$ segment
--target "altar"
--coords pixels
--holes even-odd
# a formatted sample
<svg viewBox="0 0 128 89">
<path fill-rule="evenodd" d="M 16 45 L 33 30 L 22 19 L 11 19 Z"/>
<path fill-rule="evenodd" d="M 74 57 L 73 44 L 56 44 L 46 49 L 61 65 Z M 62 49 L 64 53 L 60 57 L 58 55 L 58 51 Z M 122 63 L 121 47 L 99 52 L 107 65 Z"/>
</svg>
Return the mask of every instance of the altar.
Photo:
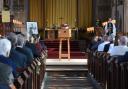
<svg viewBox="0 0 128 89">
<path fill-rule="evenodd" d="M 56 29 L 50 28 L 45 28 L 44 35 L 44 39 L 49 40 L 57 40 L 58 38 L 58 31 L 61 29 L 57 28 Z M 71 38 L 72 40 L 77 39 L 78 39 L 78 28 L 71 28 L 71 34 L 72 32 L 71 36 L 72 34 Z"/>
</svg>

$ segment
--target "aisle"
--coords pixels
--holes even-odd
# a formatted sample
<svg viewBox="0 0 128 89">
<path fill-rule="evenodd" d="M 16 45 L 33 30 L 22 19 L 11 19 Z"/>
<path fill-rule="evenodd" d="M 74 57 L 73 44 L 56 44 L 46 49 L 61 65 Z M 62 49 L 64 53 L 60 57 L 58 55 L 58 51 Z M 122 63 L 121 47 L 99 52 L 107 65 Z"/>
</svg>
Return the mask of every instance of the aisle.
<svg viewBox="0 0 128 89">
<path fill-rule="evenodd" d="M 47 75 L 46 82 L 45 80 L 45 85 L 44 89 L 94 89 L 86 76 L 83 76 L 87 74 L 80 75 L 83 73 L 81 72 L 82 73 L 78 72 L 70 72 L 66 73 L 62 72 L 58 73 L 59 72 L 50 72 L 52 73 L 48 72 Z"/>
<path fill-rule="evenodd" d="M 46 73 L 45 80 L 44 89 L 94 89 L 89 81 L 89 79 L 87 77 L 88 72 L 87 59 L 71 59 L 70 61 L 67 59 L 61 59 L 61 61 L 58 59 L 47 59 L 46 62 Z"/>
</svg>

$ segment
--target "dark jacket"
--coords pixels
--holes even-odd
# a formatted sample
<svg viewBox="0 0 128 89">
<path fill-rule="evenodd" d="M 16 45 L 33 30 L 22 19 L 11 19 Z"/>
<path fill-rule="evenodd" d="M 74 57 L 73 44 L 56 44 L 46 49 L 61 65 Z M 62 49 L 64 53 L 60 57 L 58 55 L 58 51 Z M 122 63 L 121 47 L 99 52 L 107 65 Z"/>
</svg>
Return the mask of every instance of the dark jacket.
<svg viewBox="0 0 128 89">
<path fill-rule="evenodd" d="M 17 51 L 23 53 L 27 58 L 27 64 L 30 65 L 33 60 L 33 55 L 31 49 L 27 48 L 29 47 L 24 46 L 23 48 L 17 47 L 16 48 Z"/>
<path fill-rule="evenodd" d="M 12 72 L 13 69 L 8 65 L 0 62 L 0 89 L 10 89 L 9 86 L 9 85 L 13 83 L 14 78 Z"/>
<path fill-rule="evenodd" d="M 10 57 L 15 64 L 16 64 L 16 68 L 25 68 L 27 65 L 27 58 L 25 54 L 24 56 L 24 54 L 19 52 L 13 48 L 12 48 L 10 53 Z"/>
<path fill-rule="evenodd" d="M 36 48 L 35 44 L 31 43 L 26 43 L 26 46 L 31 49 L 34 56 L 34 57 L 38 57 L 39 56 L 38 51 Z"/>
<path fill-rule="evenodd" d="M 96 51 L 98 48 L 99 44 L 103 43 L 103 41 L 100 41 L 96 42 L 96 43 L 92 45 L 91 50 L 92 50 Z"/>
<path fill-rule="evenodd" d="M 2 55 L 0 55 L 0 89 L 10 89 L 9 86 L 9 85 L 13 83 L 14 80 L 13 73 L 15 73 L 16 69 L 15 65 L 10 58 L 5 57 Z"/>
<path fill-rule="evenodd" d="M 128 52 L 126 52 L 125 55 L 119 56 L 118 57 L 118 63 L 127 62 L 128 62 Z"/>
<path fill-rule="evenodd" d="M 108 52 L 111 44 L 113 44 L 113 42 L 111 42 L 107 44 L 104 46 L 104 48 L 103 52 Z"/>
</svg>

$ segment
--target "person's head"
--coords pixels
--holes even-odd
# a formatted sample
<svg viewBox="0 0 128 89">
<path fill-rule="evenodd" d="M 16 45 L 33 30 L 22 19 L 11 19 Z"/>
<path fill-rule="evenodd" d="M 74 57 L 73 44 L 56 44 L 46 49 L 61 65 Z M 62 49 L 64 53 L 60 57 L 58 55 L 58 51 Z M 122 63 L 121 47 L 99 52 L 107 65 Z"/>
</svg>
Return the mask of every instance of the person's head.
<svg viewBox="0 0 128 89">
<path fill-rule="evenodd" d="M 17 46 L 23 47 L 25 44 L 25 37 L 24 39 L 23 35 L 19 34 L 18 36 L 17 34 Z"/>
<path fill-rule="evenodd" d="M 121 36 L 119 39 L 118 43 L 120 44 L 118 45 L 127 45 L 128 40 L 126 36 Z"/>
<path fill-rule="evenodd" d="M 16 34 L 11 32 L 11 34 L 10 32 L 7 36 L 7 39 L 11 41 L 12 47 L 15 47 L 17 43 L 17 38 Z"/>
<path fill-rule="evenodd" d="M 40 40 L 40 35 L 38 33 L 36 36 L 36 41 L 39 42 Z"/>
<path fill-rule="evenodd" d="M 97 41 L 103 41 L 103 36 L 99 35 L 96 37 L 97 39 Z M 97 38 L 97 37 L 98 37 L 99 38 Z"/>
<path fill-rule="evenodd" d="M 96 42 L 98 41 L 98 36 L 95 36 L 93 40 Z"/>
<path fill-rule="evenodd" d="M 111 22 L 113 20 L 110 18 L 109 17 L 108 22 Z"/>
<path fill-rule="evenodd" d="M 34 43 L 34 37 L 32 36 L 29 37 L 29 42 L 32 43 Z"/>
<path fill-rule="evenodd" d="M 103 39 L 103 41 L 108 41 L 108 36 L 104 36 Z"/>
<path fill-rule="evenodd" d="M 37 38 L 40 39 L 40 35 L 38 34 L 37 33 Z"/>
<path fill-rule="evenodd" d="M 5 39 L 0 39 L 0 55 L 2 55 L 6 57 L 9 57 L 11 48 L 11 42 L 7 39 L 3 38 Z"/>
<path fill-rule="evenodd" d="M 31 43 L 35 43 L 39 42 L 40 38 L 40 35 L 38 34 L 34 34 L 32 35 L 30 41 L 31 39 Z"/>
</svg>

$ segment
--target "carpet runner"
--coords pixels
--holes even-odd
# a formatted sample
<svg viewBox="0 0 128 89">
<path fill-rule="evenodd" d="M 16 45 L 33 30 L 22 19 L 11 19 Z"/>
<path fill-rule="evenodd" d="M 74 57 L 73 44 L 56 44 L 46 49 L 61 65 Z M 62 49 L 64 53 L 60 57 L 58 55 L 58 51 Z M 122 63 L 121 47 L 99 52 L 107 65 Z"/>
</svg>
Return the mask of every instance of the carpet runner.
<svg viewBox="0 0 128 89">
<path fill-rule="evenodd" d="M 79 40 L 71 40 L 70 43 L 70 48 L 71 54 L 70 52 L 71 58 L 75 59 L 80 58 L 78 59 L 83 59 L 87 58 L 87 54 L 85 52 L 81 52 L 80 49 L 80 45 Z M 52 58 L 57 59 L 59 58 L 59 40 L 53 40 L 55 41 L 51 40 L 53 41 L 47 40 L 45 41 L 41 41 L 45 43 L 44 44 L 47 46 L 48 52 L 48 58 Z M 63 41 L 62 49 L 63 53 L 66 53 L 67 51 L 67 42 L 65 41 Z"/>
</svg>

